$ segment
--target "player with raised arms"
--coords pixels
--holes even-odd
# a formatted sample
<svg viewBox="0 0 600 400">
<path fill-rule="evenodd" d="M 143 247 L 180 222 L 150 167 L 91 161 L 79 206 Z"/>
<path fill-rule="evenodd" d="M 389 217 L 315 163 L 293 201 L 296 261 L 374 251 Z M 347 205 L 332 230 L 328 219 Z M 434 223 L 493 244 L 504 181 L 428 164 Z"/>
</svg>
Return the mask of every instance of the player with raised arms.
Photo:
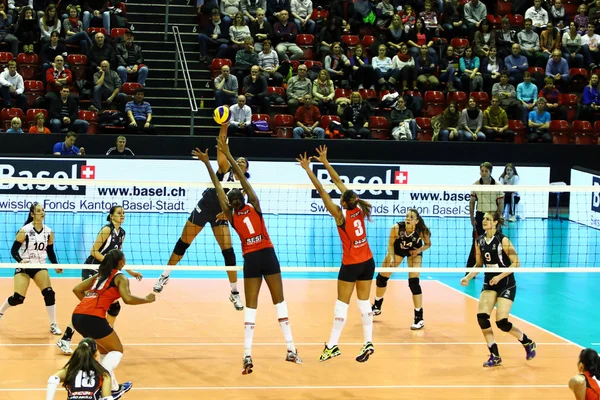
<svg viewBox="0 0 600 400">
<path fill-rule="evenodd" d="M 526 359 L 531 361 L 536 355 L 536 344 L 508 320 L 509 315 L 515 298 L 517 289 L 515 277 L 510 269 L 520 267 L 520 260 L 512 243 L 499 229 L 505 223 L 498 211 L 485 213 L 482 222 L 485 233 L 475 239 L 475 249 L 476 267 L 483 267 L 506 268 L 507 272 L 499 273 L 485 273 L 483 286 L 479 300 L 477 319 L 490 352 L 489 360 L 483 363 L 483 367 L 493 367 L 500 366 L 502 362 L 490 322 L 490 314 L 497 303 L 496 316 L 496 326 L 501 330 L 510 334 L 519 340 L 526 352 Z M 470 272 L 459 282 L 465 287 L 479 272 Z"/>
<path fill-rule="evenodd" d="M 300 154 L 297 160 L 308 175 L 323 201 L 325 206 L 334 219 L 341 239 L 343 248 L 342 265 L 339 271 L 337 287 L 337 299 L 334 309 L 334 321 L 330 337 L 320 357 L 320 361 L 325 361 L 341 354 L 338 344 L 341 333 L 346 322 L 349 303 L 355 287 L 357 292 L 358 306 L 362 316 L 364 339 L 365 344 L 356 358 L 357 362 L 366 362 L 374 351 L 372 340 L 373 314 L 369 300 L 371 285 L 375 269 L 375 265 L 366 234 L 365 217 L 370 221 L 371 211 L 371 204 L 361 199 L 354 191 L 347 189 L 335 170 L 330 164 L 327 158 L 327 147 L 323 145 L 316 149 L 318 156 L 309 158 L 306 153 Z M 341 208 L 334 203 L 310 167 L 311 158 L 323 163 L 333 182 L 342 194 L 340 200 Z"/>
<path fill-rule="evenodd" d="M 230 232 L 227 221 L 217 217 L 222 210 L 214 188 L 209 188 L 204 191 L 200 200 L 186 222 L 180 238 L 176 244 L 168 262 L 169 266 L 178 264 L 195 238 L 203 229 L 207 222 L 211 227 L 224 258 L 225 266 L 236 266 L 236 257 L 232 245 Z M 233 174 L 229 163 L 223 154 L 217 153 L 218 170 L 216 174 L 220 181 L 232 182 L 239 178 Z M 243 310 L 244 306 L 241 301 L 237 285 L 237 271 L 227 271 L 231 289 L 229 299 L 233 304 L 236 310 Z M 164 270 L 154 288 L 155 292 L 160 293 L 168 282 L 171 270 Z M 246 178 L 250 176 L 248 172 L 249 163 L 246 158 L 240 157 L 235 162 Z M 227 124 L 222 124 L 218 138 L 227 138 Z"/>
<path fill-rule="evenodd" d="M 268 286 L 277 315 L 278 320 L 287 345 L 286 361 L 301 364 L 302 360 L 298 356 L 293 340 L 291 328 L 288 316 L 288 309 L 284 297 L 280 266 L 266 227 L 259 199 L 245 176 L 243 170 L 232 157 L 225 136 L 219 136 L 218 141 L 218 150 L 226 159 L 230 163 L 234 173 L 241 183 L 244 193 L 237 189 L 232 189 L 226 194 L 221 185 L 219 177 L 215 173 L 209 161 L 208 150 L 202 152 L 197 148 L 191 153 L 204 163 L 214 185 L 223 214 L 240 237 L 244 262 L 243 270 L 244 274 L 244 289 L 246 305 L 244 331 L 244 354 L 242 375 L 252 373 L 253 363 L 251 352 L 256 319 L 258 298 L 263 278 Z M 249 198 L 246 204 L 244 192 Z"/>
<path fill-rule="evenodd" d="M 579 373 L 571 378 L 568 385 L 575 396 L 575 400 L 600 400 L 600 386 L 598 380 L 600 377 L 600 358 L 596 350 L 589 348 L 581 350 L 577 365 Z"/>
<path fill-rule="evenodd" d="M 387 254 L 381 266 L 386 267 L 397 268 L 407 256 L 408 268 L 420 268 L 422 265 L 423 252 L 431 247 L 431 235 L 430 231 L 421 217 L 417 209 L 410 208 L 407 213 L 404 222 L 397 222 L 392 226 L 389 237 Z M 409 272 L 408 286 L 411 291 L 414 305 L 414 321 L 411 326 L 411 330 L 418 330 L 423 328 L 425 324 L 423 319 L 422 296 L 422 290 L 420 284 L 420 273 Z M 374 315 L 380 315 L 388 281 L 392 273 L 379 273 L 376 278 L 376 296 L 372 308 Z"/>
<path fill-rule="evenodd" d="M 7 298 L 0 308 L 0 320 L 8 308 L 23 304 L 31 279 L 41 291 L 46 306 L 46 310 L 50 319 L 50 332 L 55 335 L 63 334 L 56 322 L 55 293 L 52 288 L 48 270 L 44 268 L 26 268 L 26 264 L 45 264 L 48 258 L 52 264 L 59 264 L 54 249 L 54 231 L 44 224 L 45 211 L 42 205 L 36 202 L 31 205 L 26 222 L 19 230 L 11 249 L 11 256 L 21 265 L 15 269 L 14 278 L 14 294 Z M 58 273 L 62 273 L 63 269 L 54 269 Z"/>
</svg>

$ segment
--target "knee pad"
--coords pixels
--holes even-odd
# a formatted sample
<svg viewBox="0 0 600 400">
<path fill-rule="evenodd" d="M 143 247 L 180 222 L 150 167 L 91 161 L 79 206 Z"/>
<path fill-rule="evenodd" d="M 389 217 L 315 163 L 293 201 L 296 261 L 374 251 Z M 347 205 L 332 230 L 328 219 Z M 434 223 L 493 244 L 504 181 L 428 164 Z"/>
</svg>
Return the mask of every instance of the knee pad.
<svg viewBox="0 0 600 400">
<path fill-rule="evenodd" d="M 489 320 L 490 319 L 490 315 L 485 313 L 478 313 L 477 316 L 477 320 L 479 325 L 481 329 L 487 329 L 491 328 L 491 324 Z"/>
<path fill-rule="evenodd" d="M 235 266 L 236 264 L 236 257 L 233 248 L 229 248 L 222 251 L 226 267 L 227 266 Z"/>
<path fill-rule="evenodd" d="M 381 274 L 378 274 L 376 278 L 376 286 L 379 287 L 383 288 L 387 287 L 387 283 L 389 279 L 389 277 L 382 276 Z"/>
<path fill-rule="evenodd" d="M 51 287 L 42 290 L 42 294 L 44 298 L 45 305 L 47 306 L 51 306 L 55 305 L 55 293 Z"/>
<path fill-rule="evenodd" d="M 174 248 L 173 253 L 179 256 L 183 256 L 188 248 L 189 248 L 190 244 L 184 242 L 180 239 L 179 239 Z"/>
<path fill-rule="evenodd" d="M 507 318 L 506 318 L 496 321 L 496 324 L 498 328 L 504 332 L 508 332 L 512 329 L 512 325 L 513 326 L 511 322 L 509 322 Z"/>
<path fill-rule="evenodd" d="M 417 295 L 422 294 L 422 290 L 420 284 L 420 279 L 418 278 L 409 278 L 408 280 L 408 284 L 411 291 L 413 295 Z"/>
<path fill-rule="evenodd" d="M 347 313 L 349 305 L 340 301 L 341 300 L 337 300 L 335 304 L 334 311 L 334 318 L 337 319 L 345 321 L 347 317 Z"/>
<path fill-rule="evenodd" d="M 16 306 L 24 303 L 25 297 L 15 292 L 12 296 L 8 298 L 8 302 L 10 306 Z"/>
<path fill-rule="evenodd" d="M 116 317 L 119 315 L 121 308 L 120 302 L 114 302 L 116 303 L 112 303 L 107 312 L 107 314 L 111 316 Z"/>
</svg>

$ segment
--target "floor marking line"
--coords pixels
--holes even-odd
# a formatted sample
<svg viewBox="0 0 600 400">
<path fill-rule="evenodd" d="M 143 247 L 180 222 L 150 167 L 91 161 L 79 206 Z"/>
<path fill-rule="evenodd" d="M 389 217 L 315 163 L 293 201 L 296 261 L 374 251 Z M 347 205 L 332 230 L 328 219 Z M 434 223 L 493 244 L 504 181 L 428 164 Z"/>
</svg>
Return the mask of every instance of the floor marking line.
<svg viewBox="0 0 600 400">
<path fill-rule="evenodd" d="M 243 343 L 229 342 L 222 343 L 208 342 L 188 343 L 124 343 L 123 346 L 141 347 L 145 346 L 150 347 L 170 347 L 217 346 L 243 346 Z M 375 342 L 374 346 L 451 346 L 455 345 L 460 346 L 477 346 L 484 345 L 486 342 L 417 342 L 413 343 L 409 342 L 387 342 L 379 343 Z M 55 347 L 56 343 L 37 343 L 33 344 L 25 343 L 0 343 L 0 347 Z M 543 342 L 535 342 L 539 345 L 554 346 L 572 346 L 573 344 L 569 343 Z M 275 342 L 273 343 L 253 343 L 253 346 L 285 346 L 285 342 Z M 307 342 L 305 343 L 294 343 L 298 346 L 323 346 L 323 342 Z M 365 343 L 359 342 L 342 342 L 338 345 L 351 346 L 361 346 Z M 517 342 L 507 342 L 509 343 L 498 342 L 499 345 L 522 345 Z M 71 343 L 74 345 L 77 343 Z"/>
</svg>

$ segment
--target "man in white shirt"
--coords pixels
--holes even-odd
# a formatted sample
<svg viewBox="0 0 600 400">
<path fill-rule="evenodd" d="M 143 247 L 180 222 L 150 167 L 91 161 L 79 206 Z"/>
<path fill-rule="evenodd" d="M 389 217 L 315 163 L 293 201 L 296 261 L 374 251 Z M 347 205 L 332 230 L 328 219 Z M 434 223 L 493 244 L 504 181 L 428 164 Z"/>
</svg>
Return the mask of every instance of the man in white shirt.
<svg viewBox="0 0 600 400">
<path fill-rule="evenodd" d="M 526 19 L 528 18 L 532 20 L 533 25 L 535 32 L 539 34 L 544 29 L 546 29 L 549 19 L 547 11 L 541 7 L 542 0 L 534 0 L 534 6 L 529 8 L 525 13 L 524 18 Z"/>
<path fill-rule="evenodd" d="M 315 21 L 311 19 L 313 8 L 312 0 L 291 0 L 291 9 L 292 15 L 296 24 L 298 28 L 298 33 L 314 34 L 316 27 Z"/>
<path fill-rule="evenodd" d="M 22 76 L 17 73 L 17 64 L 15 60 L 10 60 L 7 67 L 0 75 L 0 93 L 4 100 L 6 108 L 12 108 L 16 102 L 16 106 L 24 111 L 24 109 L 27 103 L 27 97 L 23 94 L 24 90 L 24 82 Z"/>
<path fill-rule="evenodd" d="M 587 26 L 587 33 L 581 37 L 582 52 L 584 56 L 585 63 L 589 66 L 590 69 L 594 69 L 600 62 L 600 53 L 599 48 L 600 40 L 600 36 L 594 33 L 595 28 L 594 24 L 590 22 Z"/>
<path fill-rule="evenodd" d="M 253 131 L 251 121 L 252 112 L 250 107 L 246 103 L 246 97 L 243 95 L 239 95 L 237 99 L 237 103 L 229 107 L 230 119 L 228 130 L 228 135 L 240 135 L 253 136 Z"/>
</svg>

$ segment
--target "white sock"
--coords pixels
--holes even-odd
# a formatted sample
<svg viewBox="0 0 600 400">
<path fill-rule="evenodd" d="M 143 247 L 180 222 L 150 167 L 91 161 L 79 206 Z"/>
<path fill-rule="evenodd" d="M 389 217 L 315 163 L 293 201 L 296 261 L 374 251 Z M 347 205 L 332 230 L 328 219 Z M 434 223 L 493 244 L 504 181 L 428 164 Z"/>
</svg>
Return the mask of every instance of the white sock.
<svg viewBox="0 0 600 400">
<path fill-rule="evenodd" d="M 418 312 L 422 310 L 422 308 L 415 308 L 414 310 Z"/>
<path fill-rule="evenodd" d="M 362 317 L 364 340 L 365 343 L 372 342 L 373 315 L 369 300 L 357 300 L 358 306 L 361 313 Z"/>
<path fill-rule="evenodd" d="M 334 321 L 332 329 L 329 340 L 326 347 L 331 348 L 338 344 L 340 336 L 345 324 L 347 317 L 347 312 L 349 305 L 340 301 L 341 300 L 336 300 L 334 311 Z"/>
<path fill-rule="evenodd" d="M 246 306 L 245 310 L 244 341 L 244 356 L 251 356 L 251 352 L 256 320 L 256 311 L 258 310 L 247 307 Z"/>
<path fill-rule="evenodd" d="M 161 272 L 161 276 L 166 278 L 167 277 L 170 275 L 171 271 L 172 270 L 165 270 L 165 272 L 164 270 L 162 274 Z"/>
<path fill-rule="evenodd" d="M 280 326 L 284 336 L 286 342 L 287 348 L 290 351 L 297 352 L 294 344 L 293 339 L 291 328 L 288 317 L 288 311 L 286 302 L 284 301 L 275 305 Z"/>
<path fill-rule="evenodd" d="M 114 391 L 119 389 L 119 386 L 115 376 L 114 371 L 119 364 L 123 356 L 123 353 L 116 351 L 111 351 L 107 353 L 101 363 L 102 366 L 110 373 L 111 377 L 111 390 Z"/>
<path fill-rule="evenodd" d="M 231 292 L 234 293 L 232 292 L 238 293 L 237 281 L 235 282 L 230 282 Z"/>
<path fill-rule="evenodd" d="M 0 314 L 3 314 L 7 309 L 11 307 L 11 306 L 8 302 L 8 298 L 7 298 L 0 308 Z"/>
<path fill-rule="evenodd" d="M 378 301 L 382 299 L 384 298 L 382 297 L 377 297 L 376 295 L 375 300 Z"/>
<path fill-rule="evenodd" d="M 50 306 L 46 306 L 46 308 L 50 321 L 51 324 L 55 324 L 56 322 L 56 306 L 54 305 Z"/>
</svg>

